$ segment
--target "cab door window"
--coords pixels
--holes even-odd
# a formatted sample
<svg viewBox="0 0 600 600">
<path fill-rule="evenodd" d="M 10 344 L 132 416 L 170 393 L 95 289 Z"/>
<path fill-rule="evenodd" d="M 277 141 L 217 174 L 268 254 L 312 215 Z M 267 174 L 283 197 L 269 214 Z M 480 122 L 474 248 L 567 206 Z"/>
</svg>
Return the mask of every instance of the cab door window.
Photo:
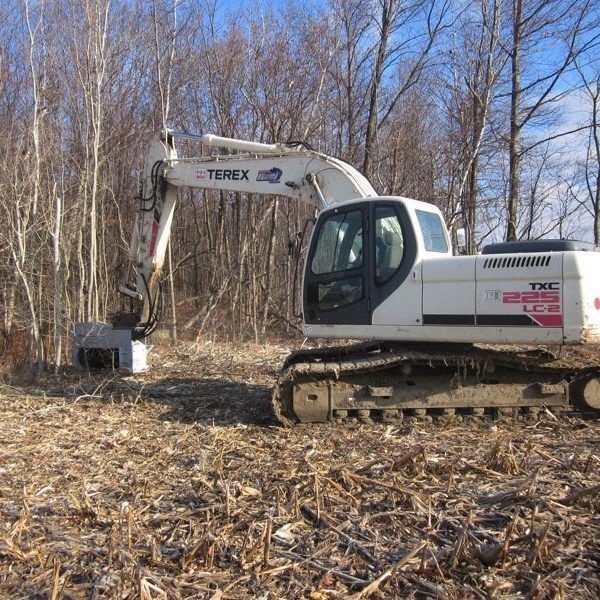
<svg viewBox="0 0 600 600">
<path fill-rule="evenodd" d="M 361 209 L 331 215 L 323 224 L 319 230 L 311 265 L 312 274 L 319 276 L 309 295 L 309 304 L 321 311 L 326 311 L 336 309 L 353 304 L 364 298 L 364 276 L 360 270 L 364 263 L 364 242 L 363 215 Z"/>
<path fill-rule="evenodd" d="M 362 212 L 358 210 L 345 213 L 333 215 L 322 224 L 311 265 L 312 272 L 319 275 L 347 270 L 361 267 L 363 263 L 363 239 Z"/>
</svg>

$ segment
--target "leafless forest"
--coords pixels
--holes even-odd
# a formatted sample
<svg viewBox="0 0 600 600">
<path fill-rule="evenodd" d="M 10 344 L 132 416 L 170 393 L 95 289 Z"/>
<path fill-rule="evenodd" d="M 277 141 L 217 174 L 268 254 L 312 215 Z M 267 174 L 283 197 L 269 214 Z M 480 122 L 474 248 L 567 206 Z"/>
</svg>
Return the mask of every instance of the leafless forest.
<svg viewBox="0 0 600 600">
<path fill-rule="evenodd" d="M 20 599 L 132 598 L 281 599 L 475 598 L 586 599 L 600 597 L 599 421 L 541 410 L 522 420 L 494 421 L 474 418 L 370 424 L 277 426 L 269 394 L 283 359 L 297 344 L 298 267 L 288 251 L 313 215 L 309 209 L 277 198 L 181 190 L 165 272 L 164 327 L 180 337 L 177 346 L 156 345 L 145 374 L 89 373 L 67 368 L 73 322 L 105 319 L 119 308 L 118 283 L 129 279 L 128 252 L 145 149 L 151 137 L 163 127 L 265 142 L 299 140 L 352 163 L 367 175 L 379 193 L 414 197 L 440 206 L 458 246 L 457 228 L 466 229 L 466 252 L 473 253 L 491 241 L 549 236 L 600 242 L 600 4 L 595 0 L 228 0 L 6 0 L 0 4 L 0 204 L 4 218 L 0 244 L 0 597 Z M 187 156 L 202 150 L 187 140 L 179 150 Z M 598 364 L 596 349 L 585 357 Z"/>
<path fill-rule="evenodd" d="M 366 173 L 380 193 L 410 196 L 440 205 L 451 226 L 466 226 L 468 253 L 493 240 L 558 236 L 600 241 L 598 100 L 600 100 L 598 3 L 588 0 L 481 0 L 456 3 L 448 0 L 329 0 L 321 2 L 221 3 L 204 0 L 7 0 L 0 8 L 0 200 L 5 224 L 0 239 L 0 311 L 4 357 L 43 366 L 59 366 L 68 351 L 68 334 L 73 322 L 102 319 L 117 308 L 117 284 L 127 278 L 127 253 L 142 160 L 149 137 L 166 124 L 176 129 L 263 141 L 304 140 L 319 150 L 347 159 Z M 165 324 L 176 319 L 180 335 L 212 334 L 232 340 L 259 339 L 294 328 L 295 265 L 288 255 L 288 242 L 303 230 L 308 210 L 270 197 L 182 192 L 175 223 L 167 274 L 171 281 Z"/>
</svg>

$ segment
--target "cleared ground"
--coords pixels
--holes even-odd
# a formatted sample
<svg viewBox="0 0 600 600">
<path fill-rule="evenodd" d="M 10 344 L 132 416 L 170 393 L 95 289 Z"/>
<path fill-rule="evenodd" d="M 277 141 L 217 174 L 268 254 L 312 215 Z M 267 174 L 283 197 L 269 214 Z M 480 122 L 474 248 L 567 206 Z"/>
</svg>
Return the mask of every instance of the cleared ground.
<svg viewBox="0 0 600 600">
<path fill-rule="evenodd" d="M 83 377 L 73 373 L 31 384 L 4 381 L 0 393 L 0 598 L 312 598 L 583 598 L 600 598 L 600 422 L 566 418 L 559 421 L 548 414 L 536 421 L 441 425 L 299 426 L 287 431 L 273 422 L 268 391 L 289 348 L 274 346 L 231 346 L 208 344 L 153 351 L 149 373 L 138 376 Z"/>
</svg>

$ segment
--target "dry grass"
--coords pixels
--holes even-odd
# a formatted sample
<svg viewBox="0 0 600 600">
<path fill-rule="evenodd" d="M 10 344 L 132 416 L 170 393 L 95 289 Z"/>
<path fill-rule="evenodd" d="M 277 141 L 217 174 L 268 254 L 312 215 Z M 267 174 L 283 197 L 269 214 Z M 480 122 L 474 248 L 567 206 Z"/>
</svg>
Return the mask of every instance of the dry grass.
<svg viewBox="0 0 600 600">
<path fill-rule="evenodd" d="M 346 429 L 325 425 L 281 429 L 271 419 L 269 388 L 287 348 L 206 345 L 152 353 L 153 370 L 143 376 L 82 378 L 73 374 L 31 385 L 2 385 L 0 394 L 0 596 L 10 598 L 312 598 L 567 598 L 600 597 L 600 487 L 600 422 L 548 419 L 532 423 L 394 426 L 376 425 Z"/>
</svg>

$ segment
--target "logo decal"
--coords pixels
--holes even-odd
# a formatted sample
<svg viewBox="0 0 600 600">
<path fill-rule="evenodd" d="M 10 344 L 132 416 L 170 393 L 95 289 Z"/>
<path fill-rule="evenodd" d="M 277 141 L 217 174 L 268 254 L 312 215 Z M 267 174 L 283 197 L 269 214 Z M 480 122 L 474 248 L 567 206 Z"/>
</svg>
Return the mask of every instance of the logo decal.
<svg viewBox="0 0 600 600">
<path fill-rule="evenodd" d="M 561 306 L 560 282 L 537 282 L 533 283 L 529 283 L 530 291 L 506 291 L 502 292 L 502 304 L 515 304 L 520 306 L 523 313 L 527 314 L 540 325 L 546 327 L 558 327 L 563 325 Z"/>
<path fill-rule="evenodd" d="M 281 177 L 283 173 L 281 169 L 274 167 L 269 170 L 259 170 L 258 175 L 256 181 L 261 182 L 267 182 L 271 184 L 279 183 Z"/>
<path fill-rule="evenodd" d="M 223 181 L 227 180 L 232 181 L 241 181 L 243 180 L 250 181 L 248 176 L 249 170 L 243 169 L 212 169 L 196 168 L 196 179 L 200 181 L 207 180 L 216 180 Z"/>
<path fill-rule="evenodd" d="M 500 301 L 501 297 L 501 292 L 498 290 L 485 290 L 485 301 L 488 302 L 496 302 Z"/>
</svg>

